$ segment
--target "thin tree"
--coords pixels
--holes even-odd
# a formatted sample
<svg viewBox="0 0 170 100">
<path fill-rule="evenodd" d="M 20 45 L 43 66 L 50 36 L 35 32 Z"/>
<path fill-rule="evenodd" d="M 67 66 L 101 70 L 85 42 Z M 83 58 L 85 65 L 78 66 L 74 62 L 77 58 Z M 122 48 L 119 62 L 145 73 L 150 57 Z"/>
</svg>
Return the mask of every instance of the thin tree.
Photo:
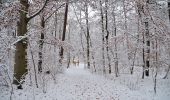
<svg viewBox="0 0 170 100">
<path fill-rule="evenodd" d="M 39 55 L 38 66 L 38 72 L 41 73 L 42 71 L 42 64 L 43 60 L 42 62 L 43 55 L 42 50 L 43 52 L 43 46 L 44 36 L 44 32 L 45 24 L 44 15 L 42 15 L 41 18 L 41 26 L 42 30 L 40 35 L 39 46 L 39 50 L 38 57 Z"/>
<path fill-rule="evenodd" d="M 64 22 L 63 28 L 62 41 L 65 41 L 66 32 L 67 20 L 68 12 L 68 8 L 69 0 L 66 0 L 65 6 L 66 4 L 65 9 Z M 64 54 L 64 50 L 63 46 L 61 46 L 59 54 L 60 57 L 59 62 L 61 67 L 62 65 L 62 61 L 64 57 L 63 54 Z"/>
<path fill-rule="evenodd" d="M 113 59 L 115 59 L 114 63 L 115 67 L 115 75 L 117 78 L 119 73 L 118 64 L 118 55 L 117 50 L 118 52 L 117 47 L 117 37 L 116 39 L 117 33 L 116 20 L 115 14 L 114 9 L 115 11 L 115 7 L 113 7 L 112 15 L 113 19 L 113 23 L 114 29 L 113 27 L 114 31 L 113 32 L 115 37 L 114 42 L 114 46 L 115 58 Z"/>
<path fill-rule="evenodd" d="M 166 1 L 168 2 L 168 11 L 169 23 L 170 21 L 170 8 L 169 10 L 170 6 L 170 0 Z M 162 78 L 165 79 L 166 79 L 170 70 L 170 65 L 168 65 L 168 69 L 164 77 Z M 170 53 L 169 51 L 169 55 L 170 57 Z"/>
<path fill-rule="evenodd" d="M 106 73 L 105 64 L 105 56 L 104 51 L 105 53 L 104 45 L 105 41 L 104 34 L 104 17 L 103 12 L 102 1 L 100 0 L 99 4 L 100 2 L 100 9 L 101 23 L 102 37 L 102 61 L 103 71 L 104 75 Z"/>
<path fill-rule="evenodd" d="M 86 0 L 85 3 L 85 13 L 86 25 L 86 29 L 87 35 L 86 33 L 86 38 L 87 42 L 86 40 L 87 44 L 87 68 L 90 69 L 90 38 L 89 25 L 89 20 L 88 15 L 89 17 L 88 12 L 88 1 Z"/>
<path fill-rule="evenodd" d="M 109 54 L 109 33 L 110 35 L 108 28 L 108 0 L 105 0 L 105 24 L 106 34 L 105 39 L 106 37 L 106 49 L 108 62 L 109 71 L 109 75 L 111 72 L 111 60 Z"/>
</svg>

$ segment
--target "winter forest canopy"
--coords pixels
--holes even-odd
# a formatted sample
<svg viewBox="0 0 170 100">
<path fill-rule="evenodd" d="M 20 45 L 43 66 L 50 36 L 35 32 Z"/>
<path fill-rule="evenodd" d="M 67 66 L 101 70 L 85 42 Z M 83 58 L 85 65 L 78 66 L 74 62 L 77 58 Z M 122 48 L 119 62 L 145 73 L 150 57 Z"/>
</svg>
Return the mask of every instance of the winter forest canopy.
<svg viewBox="0 0 170 100">
<path fill-rule="evenodd" d="M 83 100 L 170 100 L 170 44 L 170 0 L 0 0 L 0 100 Z"/>
</svg>

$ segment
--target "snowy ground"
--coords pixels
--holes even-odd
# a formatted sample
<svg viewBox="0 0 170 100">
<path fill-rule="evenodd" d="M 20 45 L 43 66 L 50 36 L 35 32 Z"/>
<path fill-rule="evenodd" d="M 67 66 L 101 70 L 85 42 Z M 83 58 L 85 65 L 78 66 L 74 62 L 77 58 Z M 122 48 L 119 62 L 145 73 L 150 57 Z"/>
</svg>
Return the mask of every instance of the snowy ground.
<svg viewBox="0 0 170 100">
<path fill-rule="evenodd" d="M 78 67 L 73 67 L 68 69 L 62 74 L 57 75 L 56 79 L 57 79 L 56 85 L 52 80 L 49 79 L 46 88 L 46 93 L 43 93 L 43 89 L 37 89 L 30 86 L 24 87 L 24 89 L 22 90 L 14 90 L 14 94 L 12 96 L 13 100 L 170 100 L 170 81 L 169 79 L 163 80 L 164 79 L 158 80 L 158 93 L 154 95 L 153 88 L 153 83 L 151 79 L 147 78 L 145 80 L 139 79 L 135 77 L 134 80 L 131 76 L 131 79 L 126 77 L 126 75 L 116 78 L 113 79 L 99 75 L 93 74 L 83 68 L 83 64 L 79 64 L 81 65 Z M 0 100 L 9 100 L 10 96 L 9 97 L 9 92 L 7 88 L 0 88 Z"/>
</svg>

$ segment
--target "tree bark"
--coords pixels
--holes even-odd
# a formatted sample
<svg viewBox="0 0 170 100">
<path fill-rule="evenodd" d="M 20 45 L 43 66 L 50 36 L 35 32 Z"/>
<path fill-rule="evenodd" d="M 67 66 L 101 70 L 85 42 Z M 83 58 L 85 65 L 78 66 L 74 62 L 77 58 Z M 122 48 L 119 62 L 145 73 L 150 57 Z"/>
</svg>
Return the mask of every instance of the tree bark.
<svg viewBox="0 0 170 100">
<path fill-rule="evenodd" d="M 14 78 L 13 83 L 14 84 L 18 85 L 18 89 L 22 89 L 22 85 L 21 85 L 23 81 L 22 79 L 24 79 L 24 73 L 25 75 L 28 71 L 27 66 L 27 50 L 26 52 L 28 45 L 28 43 L 27 38 L 26 38 L 16 43 L 15 59 L 14 70 L 14 76 L 13 74 Z M 27 13 L 29 8 L 29 1 L 27 0 L 20 0 L 20 2 L 22 6 L 21 6 L 19 21 L 17 23 L 17 36 L 22 36 L 26 35 L 27 31 L 27 25 L 30 20 L 36 16 L 44 9 L 46 5 L 48 0 L 46 0 L 42 8 L 36 13 L 29 17 L 27 17 Z"/>
<path fill-rule="evenodd" d="M 107 12 L 108 8 L 108 0 L 105 0 L 105 18 L 106 18 L 105 22 L 106 20 L 105 25 L 106 33 L 107 33 L 105 37 L 106 39 L 106 49 L 108 62 L 109 72 L 110 75 L 111 73 L 111 60 L 109 54 L 109 43 L 107 42 L 109 42 L 108 38 L 109 40 L 109 36 L 108 23 L 108 10 Z"/>
<path fill-rule="evenodd" d="M 88 13 L 88 4 L 87 0 L 85 2 L 85 10 L 86 24 L 86 28 L 87 36 L 86 34 L 87 38 L 86 36 L 87 40 L 87 68 L 90 69 L 90 39 L 89 26 Z"/>
<path fill-rule="evenodd" d="M 115 59 L 115 64 L 114 62 L 115 68 L 115 75 L 117 78 L 119 73 L 118 64 L 118 60 L 117 47 L 117 38 L 116 40 L 117 33 L 116 20 L 115 13 L 114 12 L 114 8 L 113 6 L 113 10 L 112 14 L 113 18 L 114 32 L 115 39 L 114 42 L 115 42 L 114 45 Z"/>
<path fill-rule="evenodd" d="M 168 11 L 169 23 L 170 21 L 170 0 L 168 0 Z M 164 75 L 163 79 L 166 79 L 170 70 L 170 66 L 169 64 L 168 69 L 165 76 Z M 169 52 L 169 57 L 170 55 L 170 50 Z"/>
<path fill-rule="evenodd" d="M 146 62 L 145 75 L 148 76 L 149 76 L 149 72 L 150 62 L 149 58 L 150 50 L 150 46 L 149 33 L 149 22 L 147 22 L 149 21 L 145 22 L 145 29 L 146 43 L 146 47 L 147 45 L 146 52 L 146 61 L 145 64 Z"/>
<path fill-rule="evenodd" d="M 65 11 L 64 19 L 63 32 L 62 37 L 62 41 L 65 41 L 66 29 L 67 23 L 68 9 L 68 1 L 70 0 L 66 0 L 66 4 Z M 60 65 L 61 68 L 62 65 L 62 61 L 64 57 L 63 55 L 64 53 L 64 49 L 62 45 L 59 53 L 60 57 L 59 61 Z"/>
<path fill-rule="evenodd" d="M 17 87 L 21 89 L 22 89 L 22 85 L 21 87 L 22 81 L 22 77 L 24 77 L 23 75 L 27 73 L 27 50 L 26 52 L 28 44 L 27 43 L 27 38 L 25 39 L 20 41 L 16 43 L 15 59 L 14 70 L 14 78 L 13 83 L 20 86 Z M 17 36 L 22 36 L 26 35 L 27 30 L 28 18 L 27 20 L 27 15 L 26 11 L 27 12 L 29 7 L 28 2 L 28 0 L 20 0 L 20 2 L 23 6 L 21 8 L 22 10 L 20 12 L 20 18 L 17 24 Z"/>
<path fill-rule="evenodd" d="M 42 62 L 43 56 L 43 52 L 42 54 L 43 48 L 44 34 L 45 23 L 44 16 L 45 15 L 42 15 L 41 22 L 41 27 L 42 29 L 39 42 L 39 50 L 38 57 L 39 55 L 38 68 L 38 72 L 41 73 L 42 71 L 42 64 L 43 60 Z"/>
<path fill-rule="evenodd" d="M 106 73 L 105 64 L 105 59 L 104 50 L 105 52 L 104 45 L 105 40 L 104 35 L 104 20 L 103 9 L 101 0 L 100 1 L 100 8 L 101 22 L 102 36 L 102 59 L 103 71 L 104 75 Z"/>
<path fill-rule="evenodd" d="M 70 49 L 67 55 L 67 68 L 71 67 L 70 66 L 71 60 Z M 71 25 L 69 25 L 68 40 L 68 42 L 71 43 L 70 39 L 70 35 L 71 33 L 70 31 L 71 27 L 70 29 Z"/>
</svg>

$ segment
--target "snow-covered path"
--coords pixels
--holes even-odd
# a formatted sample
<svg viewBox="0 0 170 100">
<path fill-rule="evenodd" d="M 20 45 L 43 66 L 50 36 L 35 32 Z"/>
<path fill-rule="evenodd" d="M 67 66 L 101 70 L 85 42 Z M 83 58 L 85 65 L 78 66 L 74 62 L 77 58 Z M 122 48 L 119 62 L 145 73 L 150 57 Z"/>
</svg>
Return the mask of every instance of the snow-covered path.
<svg viewBox="0 0 170 100">
<path fill-rule="evenodd" d="M 138 94 L 131 92 L 130 91 L 128 88 L 118 85 L 114 84 L 110 79 L 107 79 L 102 76 L 97 75 L 93 74 L 86 70 L 81 66 L 77 67 L 73 67 L 69 69 L 66 70 L 65 74 L 63 74 L 57 77 L 60 77 L 57 83 L 58 84 L 54 86 L 49 88 L 48 93 L 43 96 L 48 95 L 49 99 L 50 100 L 146 100 L 139 94 Z M 55 95 L 57 96 L 52 96 Z M 50 90 L 51 89 L 53 90 Z M 50 92 L 52 93 L 49 93 Z"/>
<path fill-rule="evenodd" d="M 14 94 L 12 96 L 12 100 L 168 100 L 169 96 L 167 95 L 163 95 L 159 98 L 155 98 L 155 95 L 150 95 L 153 93 L 149 93 L 145 88 L 134 90 L 130 90 L 126 85 L 120 84 L 121 78 L 116 78 L 116 81 L 114 80 L 109 79 L 101 75 L 92 74 L 92 73 L 87 70 L 83 68 L 84 64 L 80 64 L 80 66 L 79 67 L 75 67 L 73 66 L 65 71 L 63 74 L 57 74 L 56 77 L 56 83 L 52 80 L 51 75 L 47 75 L 46 78 L 46 82 L 45 89 L 46 93 L 43 93 L 43 89 L 41 85 L 39 88 L 35 88 L 35 86 L 30 86 L 25 84 L 23 90 L 14 90 Z M 8 90 L 2 89 L 2 91 L 0 91 L 0 100 L 9 100 L 10 96 Z M 148 84 L 142 87 L 149 86 L 150 82 L 149 84 Z M 149 92 L 152 88 L 148 88 Z M 161 99 L 163 97 L 166 99 Z M 39 83 L 39 85 L 41 84 L 43 83 Z M 6 91 L 8 92 L 3 92 Z M 168 90 L 167 93 L 169 92 Z"/>
</svg>

